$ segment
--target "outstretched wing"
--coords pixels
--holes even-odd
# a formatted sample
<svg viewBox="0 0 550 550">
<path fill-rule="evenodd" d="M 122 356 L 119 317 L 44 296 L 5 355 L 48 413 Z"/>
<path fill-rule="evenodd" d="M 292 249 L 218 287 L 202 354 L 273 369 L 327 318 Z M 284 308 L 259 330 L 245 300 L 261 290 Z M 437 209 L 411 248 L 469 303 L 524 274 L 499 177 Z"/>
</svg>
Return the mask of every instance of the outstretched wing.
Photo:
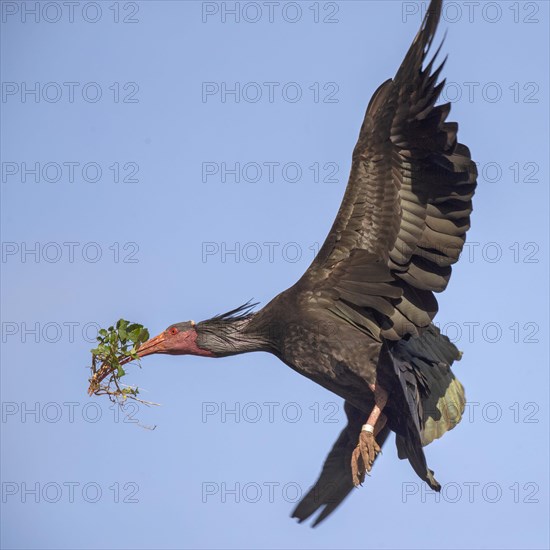
<svg viewBox="0 0 550 550">
<path fill-rule="evenodd" d="M 330 292 L 334 299 L 336 314 L 368 329 L 377 338 L 399 339 L 408 334 L 416 335 L 431 322 L 437 311 L 437 302 L 433 294 L 446 288 L 451 272 L 451 265 L 458 260 L 470 222 L 477 172 L 467 147 L 457 142 L 457 124 L 446 120 L 450 110 L 450 104 L 434 106 L 445 83 L 436 83 L 445 61 L 434 70 L 435 57 L 423 68 L 440 17 L 442 0 L 433 0 L 423 23 L 395 77 L 381 85 L 370 101 L 354 152 L 349 182 L 335 222 L 318 255 L 300 282 L 310 288 Z"/>
</svg>

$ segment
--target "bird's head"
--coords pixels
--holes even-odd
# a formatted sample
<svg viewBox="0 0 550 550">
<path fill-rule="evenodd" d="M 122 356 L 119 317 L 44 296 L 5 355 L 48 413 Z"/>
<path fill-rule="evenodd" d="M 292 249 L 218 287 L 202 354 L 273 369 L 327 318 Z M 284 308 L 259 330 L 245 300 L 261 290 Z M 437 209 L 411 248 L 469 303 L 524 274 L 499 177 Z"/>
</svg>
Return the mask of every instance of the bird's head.
<svg viewBox="0 0 550 550">
<path fill-rule="evenodd" d="M 192 321 L 173 324 L 169 326 L 166 330 L 142 344 L 137 353 L 140 358 L 149 355 L 158 353 L 176 355 L 183 355 L 187 354 L 205 356 L 215 356 L 212 352 L 199 346 L 197 342 L 198 335 L 196 322 Z"/>
<path fill-rule="evenodd" d="M 245 332 L 245 328 L 253 316 L 252 309 L 257 304 L 249 302 L 228 312 L 198 323 L 191 321 L 172 324 L 166 330 L 142 344 L 136 353 L 140 358 L 151 354 L 192 355 L 208 357 L 220 357 L 250 351 L 259 345 L 258 338 Z"/>
</svg>

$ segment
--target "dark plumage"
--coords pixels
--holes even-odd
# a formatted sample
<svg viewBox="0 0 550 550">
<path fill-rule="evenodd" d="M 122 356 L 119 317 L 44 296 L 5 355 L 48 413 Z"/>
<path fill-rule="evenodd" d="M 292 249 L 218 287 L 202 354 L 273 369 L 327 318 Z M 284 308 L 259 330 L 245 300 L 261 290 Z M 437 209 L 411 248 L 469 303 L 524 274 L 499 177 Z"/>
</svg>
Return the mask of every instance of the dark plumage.
<svg viewBox="0 0 550 550">
<path fill-rule="evenodd" d="M 250 303 L 201 323 L 176 323 L 140 348 L 140 356 L 156 353 L 194 354 L 217 357 L 253 351 L 269 351 L 296 371 L 343 398 L 348 422 L 327 458 L 318 481 L 292 513 L 300 522 L 320 510 L 316 523 L 327 517 L 371 468 L 379 446 L 383 445 L 390 431 L 395 432 L 399 458 L 408 458 L 417 475 L 437 491 L 440 487 L 426 463 L 423 447 L 459 423 L 465 404 L 463 388 L 449 368 L 460 355 L 455 346 L 431 323 L 438 309 L 434 293 L 446 289 L 452 266 L 459 258 L 469 226 L 477 172 L 467 147 L 457 142 L 457 123 L 447 122 L 450 104 L 435 106 L 445 81 L 437 82 L 445 62 L 435 68 L 435 56 L 425 65 L 440 16 L 442 0 L 433 0 L 424 21 L 395 77 L 380 85 L 369 103 L 354 152 L 349 182 L 338 215 L 317 257 L 299 281 L 256 313 Z"/>
</svg>

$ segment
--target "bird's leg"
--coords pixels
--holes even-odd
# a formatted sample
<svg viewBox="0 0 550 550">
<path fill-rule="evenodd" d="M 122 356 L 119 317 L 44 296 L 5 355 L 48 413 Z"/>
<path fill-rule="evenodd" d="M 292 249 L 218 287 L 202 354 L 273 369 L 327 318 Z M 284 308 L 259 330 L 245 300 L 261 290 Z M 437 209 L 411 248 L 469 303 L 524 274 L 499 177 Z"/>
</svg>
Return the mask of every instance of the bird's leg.
<svg viewBox="0 0 550 550">
<path fill-rule="evenodd" d="M 375 435 L 383 428 L 386 422 L 386 418 L 382 411 L 387 402 L 388 394 L 379 384 L 371 384 L 370 387 L 374 394 L 374 398 L 375 404 L 366 422 L 362 427 L 358 443 L 353 452 L 351 461 L 352 479 L 355 486 L 362 484 L 366 473 L 369 473 L 376 457 L 381 450 L 375 439 Z"/>
</svg>

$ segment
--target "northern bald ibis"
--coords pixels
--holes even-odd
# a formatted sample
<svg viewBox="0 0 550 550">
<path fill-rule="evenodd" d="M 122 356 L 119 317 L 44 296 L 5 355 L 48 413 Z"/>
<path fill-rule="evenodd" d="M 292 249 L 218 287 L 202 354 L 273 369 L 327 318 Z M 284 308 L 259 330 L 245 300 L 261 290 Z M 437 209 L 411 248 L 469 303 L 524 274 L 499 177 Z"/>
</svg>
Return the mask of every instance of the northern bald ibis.
<svg viewBox="0 0 550 550">
<path fill-rule="evenodd" d="M 465 404 L 464 389 L 451 370 L 451 364 L 461 356 L 457 349 L 432 323 L 438 308 L 434 293 L 445 290 L 451 274 L 451 266 L 458 260 L 469 225 L 477 173 L 468 148 L 457 141 L 457 123 L 447 121 L 450 104 L 435 106 L 445 82 L 438 82 L 445 61 L 434 69 L 435 55 L 425 64 L 441 14 L 443 0 L 432 0 L 422 25 L 394 78 L 382 83 L 370 100 L 353 154 L 350 178 L 337 217 L 320 251 L 300 280 L 257 312 L 250 303 L 205 321 L 175 323 L 140 347 L 140 357 L 158 353 L 182 355 L 190 354 L 216 358 L 253 351 L 271 352 L 291 368 L 344 399 L 348 422 L 326 459 L 319 480 L 292 513 L 301 522 L 322 508 L 315 525 L 327 517 L 370 470 L 390 431 L 395 432 L 399 458 L 407 458 L 419 477 L 435 490 L 441 489 L 426 461 L 423 447 L 459 423 Z"/>
</svg>

